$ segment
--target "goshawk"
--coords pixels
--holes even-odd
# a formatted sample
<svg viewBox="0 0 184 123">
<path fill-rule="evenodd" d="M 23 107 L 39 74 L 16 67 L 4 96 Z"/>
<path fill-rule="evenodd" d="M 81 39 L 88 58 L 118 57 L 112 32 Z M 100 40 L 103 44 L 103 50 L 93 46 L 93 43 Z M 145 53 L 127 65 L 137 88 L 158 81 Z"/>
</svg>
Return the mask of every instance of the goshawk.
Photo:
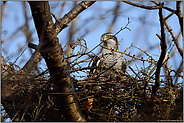
<svg viewBox="0 0 184 123">
<path fill-rule="evenodd" d="M 102 46 L 103 46 L 93 62 L 91 72 L 90 70 L 90 74 L 93 74 L 106 77 L 111 75 L 110 74 L 110 71 L 115 71 L 113 70 L 125 72 L 126 68 L 126 61 L 124 57 L 123 57 L 121 53 L 115 51 L 118 51 L 118 41 L 116 37 L 113 33 L 107 32 L 109 33 L 106 33 L 101 36 Z M 114 77 L 115 76 L 110 76 L 112 77 Z M 117 76 L 117 71 L 116 74 Z"/>
</svg>

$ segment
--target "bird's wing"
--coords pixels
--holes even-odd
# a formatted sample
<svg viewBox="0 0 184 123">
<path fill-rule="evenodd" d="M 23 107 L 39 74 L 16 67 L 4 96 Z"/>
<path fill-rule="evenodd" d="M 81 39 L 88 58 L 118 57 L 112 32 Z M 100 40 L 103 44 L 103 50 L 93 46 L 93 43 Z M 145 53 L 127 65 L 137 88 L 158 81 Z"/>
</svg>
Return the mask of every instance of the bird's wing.
<svg viewBox="0 0 184 123">
<path fill-rule="evenodd" d="M 113 61 L 114 59 L 113 63 L 116 62 L 116 63 L 113 67 L 114 69 L 123 70 L 121 71 L 125 72 L 127 63 L 126 59 L 123 57 L 121 53 L 116 53 L 113 57 Z"/>
<path fill-rule="evenodd" d="M 122 59 L 122 67 L 121 68 L 124 73 L 127 68 L 127 62 L 125 58 L 123 56 Z"/>
</svg>

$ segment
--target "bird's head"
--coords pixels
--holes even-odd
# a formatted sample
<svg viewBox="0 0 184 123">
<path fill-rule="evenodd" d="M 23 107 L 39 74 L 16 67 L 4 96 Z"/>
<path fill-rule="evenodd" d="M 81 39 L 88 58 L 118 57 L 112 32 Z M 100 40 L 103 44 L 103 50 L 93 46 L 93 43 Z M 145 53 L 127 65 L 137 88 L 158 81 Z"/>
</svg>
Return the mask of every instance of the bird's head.
<svg viewBox="0 0 184 123">
<path fill-rule="evenodd" d="M 101 37 L 101 41 L 103 41 L 104 46 L 109 47 L 107 48 L 112 48 L 117 50 L 118 48 L 118 41 L 116 37 L 113 33 L 108 32 L 108 33 L 103 34 Z"/>
</svg>

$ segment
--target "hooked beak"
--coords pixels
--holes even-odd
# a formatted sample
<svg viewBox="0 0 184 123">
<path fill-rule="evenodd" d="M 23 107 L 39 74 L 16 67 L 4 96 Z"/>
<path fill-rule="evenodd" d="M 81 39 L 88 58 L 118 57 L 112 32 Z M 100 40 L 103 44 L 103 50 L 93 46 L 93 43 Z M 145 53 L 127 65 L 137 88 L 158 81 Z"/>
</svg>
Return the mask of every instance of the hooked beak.
<svg viewBox="0 0 184 123">
<path fill-rule="evenodd" d="M 106 38 L 106 36 L 101 36 L 101 39 L 100 40 L 104 42 L 104 41 L 108 40 Z"/>
</svg>

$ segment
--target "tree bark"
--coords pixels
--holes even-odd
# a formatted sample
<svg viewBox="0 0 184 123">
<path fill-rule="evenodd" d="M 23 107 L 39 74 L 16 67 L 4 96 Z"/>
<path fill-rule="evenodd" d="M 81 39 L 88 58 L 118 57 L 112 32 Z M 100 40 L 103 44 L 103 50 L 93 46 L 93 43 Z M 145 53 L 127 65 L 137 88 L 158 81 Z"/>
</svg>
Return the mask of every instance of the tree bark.
<svg viewBox="0 0 184 123">
<path fill-rule="evenodd" d="M 85 119 L 80 110 L 78 105 L 76 96 L 75 95 L 75 90 L 73 84 L 70 80 L 69 70 L 69 66 L 66 61 L 63 55 L 63 51 L 59 42 L 58 38 L 56 37 L 58 33 L 59 32 L 63 29 L 65 28 L 67 24 L 73 20 L 78 14 L 84 10 L 93 3 L 95 3 L 90 1 L 91 2 L 82 2 L 62 18 L 61 21 L 56 20 L 56 24 L 53 23 L 50 11 L 50 7 L 48 2 L 29 2 L 31 8 L 32 14 L 35 24 L 39 39 L 39 44 L 38 49 L 41 54 L 45 60 L 50 73 L 52 82 L 54 83 L 55 97 L 55 104 L 59 109 L 61 113 L 60 116 L 62 115 L 65 117 L 66 121 L 79 121 L 77 122 L 85 121 Z M 59 24 L 59 31 L 58 30 L 58 22 Z M 86 3 L 90 3 L 91 4 L 86 4 Z"/>
</svg>

